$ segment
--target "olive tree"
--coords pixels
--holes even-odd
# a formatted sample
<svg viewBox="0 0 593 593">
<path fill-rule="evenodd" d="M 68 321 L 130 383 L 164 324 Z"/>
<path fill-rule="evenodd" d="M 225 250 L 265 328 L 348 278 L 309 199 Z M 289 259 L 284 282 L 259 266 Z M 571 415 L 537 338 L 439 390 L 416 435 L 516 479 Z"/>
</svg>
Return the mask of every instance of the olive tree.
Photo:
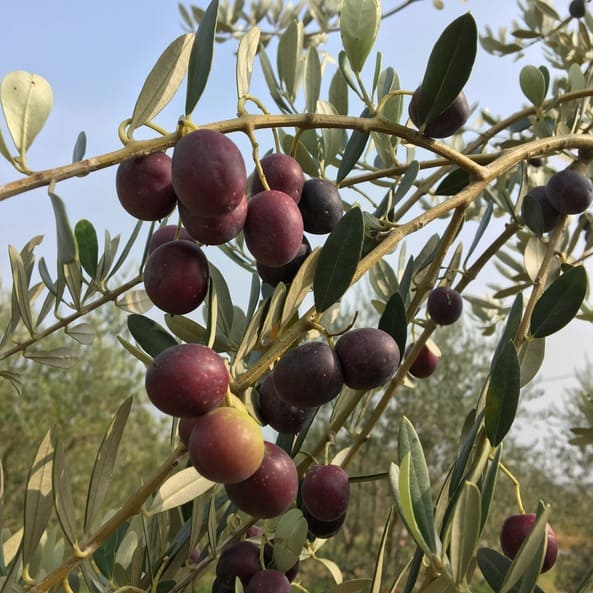
<svg viewBox="0 0 593 593">
<path fill-rule="evenodd" d="M 332 593 L 363 591 L 469 591 L 485 582 L 497 592 L 535 591 L 540 573 L 554 566 L 562 536 L 549 528 L 552 507 L 546 499 L 523 504 L 521 479 L 506 466 L 503 445 L 543 361 L 546 339 L 577 319 L 592 321 L 586 298 L 591 239 L 591 75 L 592 19 L 583 0 L 575 0 L 561 13 L 545 0 L 530 0 L 519 5 L 521 20 L 497 35 L 467 12 L 451 22 L 436 39 L 426 40 L 428 58 L 418 85 L 400 81 L 394 64 L 373 47 L 411 0 L 388 10 L 377 0 L 310 1 L 296 5 L 261 0 L 249 3 L 212 1 L 206 6 L 179 6 L 186 31 L 163 50 L 118 132 L 123 147 L 85 159 L 85 135 L 78 137 L 72 163 L 42 171 L 31 170 L 26 153 L 52 110 L 51 85 L 41 76 L 18 70 L 4 75 L 0 96 L 10 141 L 0 136 L 0 151 L 21 177 L 0 187 L 0 201 L 46 186 L 55 213 L 58 247 L 56 270 L 35 253 L 39 237 L 9 251 L 12 280 L 10 318 L 0 341 L 1 377 L 18 390 L 21 372 L 36 372 L 10 362 L 21 357 L 60 369 L 79 363 L 69 341 L 92 345 L 93 331 L 84 320 L 94 310 L 114 304 L 127 312 L 127 331 L 117 334 L 122 354 L 145 364 L 145 389 L 155 408 L 171 418 L 171 449 L 147 477 L 128 465 L 129 498 L 115 507 L 107 494 L 131 403 L 124 400 L 104 434 L 91 471 L 83 508 L 73 503 L 65 438 L 49 427 L 31 465 L 23 495 L 23 527 L 2 530 L 2 591 L 211 591 L 317 591 L 319 569 L 330 575 Z M 459 414 L 455 447 L 420 429 L 422 408 L 389 408 L 401 393 L 455 365 L 439 365 L 450 353 L 438 345 L 442 326 L 457 323 L 461 315 L 475 319 L 491 352 L 482 374 L 466 369 L 469 379 L 459 384 L 473 404 Z M 59 182 L 115 165 L 114 185 L 123 209 L 140 220 L 125 242 L 108 234 L 101 248 L 90 217 L 70 225 Z M 506 117 L 495 117 L 464 94 L 478 50 L 502 56 L 518 54 L 538 46 L 547 65 L 524 65 L 516 84 L 527 103 Z M 389 503 L 379 533 L 368 539 L 375 558 L 353 576 L 324 553 L 324 543 L 347 535 L 349 494 L 360 482 L 380 482 Z M 236 114 L 215 122 L 197 121 L 196 106 L 215 71 L 214 47 L 222 41 L 236 46 Z M 186 80 L 184 116 L 167 126 L 155 120 Z M 384 467 L 366 474 L 357 463 L 373 452 L 373 435 L 392 451 Z M 491 509 L 499 498 L 501 473 L 512 483 L 513 502 L 503 527 Z M 409 535 L 397 542 L 401 568 L 394 576 L 386 566 L 396 524 Z M 267 87 L 266 97 L 252 94 L 251 77 L 260 68 Z M 249 273 L 250 287 L 235 286 L 228 270 L 235 266 Z M 226 256 L 225 270 L 214 266 L 209 255 L 218 249 Z M 330 56 L 324 45 L 332 35 L 341 42 L 337 56 Z M 371 323 L 356 311 L 374 307 L 379 320 Z M 589 566 L 576 591 L 586 591 L 593 571 Z M 249 292 L 246 307 L 237 306 L 237 291 Z M 368 277 L 371 296 L 354 287 Z M 243 153 L 234 141 L 240 136 L 251 148 Z M 497 276 L 483 293 L 481 278 Z"/>
</svg>

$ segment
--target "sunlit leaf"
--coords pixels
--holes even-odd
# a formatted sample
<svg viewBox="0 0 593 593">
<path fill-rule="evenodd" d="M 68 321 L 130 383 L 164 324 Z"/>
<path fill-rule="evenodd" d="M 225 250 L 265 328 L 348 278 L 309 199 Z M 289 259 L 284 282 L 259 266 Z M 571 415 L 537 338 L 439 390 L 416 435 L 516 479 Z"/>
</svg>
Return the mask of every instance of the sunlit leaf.
<svg viewBox="0 0 593 593">
<path fill-rule="evenodd" d="M 129 313 L 142 314 L 147 312 L 154 306 L 144 289 L 133 289 L 122 294 L 116 301 L 117 306 L 123 310 Z"/>
<path fill-rule="evenodd" d="M 381 19 L 381 8 L 378 0 L 343 0 L 340 15 L 340 33 L 344 49 L 355 72 L 361 72 L 365 62 L 374 44 Z"/>
<path fill-rule="evenodd" d="M 320 57 L 315 47 L 311 46 L 308 51 L 305 66 L 305 77 L 304 75 L 305 85 L 306 107 L 307 112 L 314 113 L 317 107 L 317 103 L 320 95 L 322 75 Z"/>
<path fill-rule="evenodd" d="M 386 521 L 384 526 L 380 544 L 375 563 L 374 573 L 370 593 L 380 593 L 381 589 L 381 584 L 383 572 L 383 568 L 385 557 L 385 552 L 388 539 L 391 529 L 393 517 L 393 506 L 389 510 Z"/>
<path fill-rule="evenodd" d="M 57 516 L 61 526 L 62 530 L 71 546 L 76 542 L 78 529 L 74 510 L 75 510 L 72 494 L 71 483 L 66 463 L 62 442 L 58 441 L 55 450 L 53 464 L 53 479 L 52 481 L 55 507 Z"/>
<path fill-rule="evenodd" d="M 456 583 L 462 583 L 469 568 L 470 568 L 479 539 L 481 524 L 481 499 L 480 492 L 475 484 L 466 481 L 462 488 L 453 516 L 450 549 L 451 566 L 453 577 Z"/>
<path fill-rule="evenodd" d="M 432 552 L 437 553 L 432 496 L 428 469 L 421 444 L 417 434 L 411 422 L 404 416 L 400 424 L 398 435 L 398 456 L 400 460 L 409 455 L 410 470 L 409 477 L 410 493 L 414 516 L 421 534 Z"/>
<path fill-rule="evenodd" d="M 53 436 L 51 429 L 45 435 L 37 451 L 28 475 L 24 504 L 24 528 L 22 544 L 22 556 L 24 565 L 28 565 L 31 560 L 49 521 L 53 506 L 52 489 L 52 472 L 54 452 Z"/>
<path fill-rule="evenodd" d="M 260 39 L 260 31 L 259 27 L 255 26 L 248 31 L 242 38 L 239 44 L 237 55 L 236 73 L 237 93 L 239 99 L 249 94 L 250 85 L 254 62 Z"/>
<path fill-rule="evenodd" d="M 0 100 L 8 129 L 19 153 L 25 153 L 45 123 L 52 109 L 53 97 L 52 90 L 47 80 L 38 75 L 22 71 L 13 71 L 5 76 L 0 84 Z"/>
<path fill-rule="evenodd" d="M 95 460 L 90 480 L 84 518 L 84 529 L 87 534 L 92 528 L 100 513 L 111 482 L 115 460 L 125 425 L 127 421 L 132 405 L 132 398 L 130 397 L 122 403 L 105 433 Z"/>
<path fill-rule="evenodd" d="M 80 343 L 84 345 L 89 345 L 93 343 L 95 339 L 96 335 L 94 328 L 88 322 L 83 322 L 76 325 L 68 326 L 65 329 L 66 334 L 73 338 Z"/>
<path fill-rule="evenodd" d="M 183 81 L 188 68 L 189 58 L 195 34 L 189 33 L 180 36 L 170 43 L 160 56 L 148 75 L 143 85 L 135 104 L 130 125 L 132 130 L 137 128 L 152 120 L 171 100 Z"/>
<path fill-rule="evenodd" d="M 277 55 L 277 69 L 280 81 L 284 86 L 287 95 L 290 101 L 293 101 L 296 95 L 299 79 L 299 62 L 303 48 L 304 38 L 304 29 L 302 21 L 293 20 L 281 35 L 278 42 Z"/>
<path fill-rule="evenodd" d="M 68 347 L 59 347 L 48 350 L 30 347 L 25 350 L 24 356 L 38 363 L 57 368 L 66 369 L 70 368 L 77 364 L 80 359 L 80 355 Z"/>
<path fill-rule="evenodd" d="M 208 480 L 199 474 L 194 467 L 188 467 L 176 473 L 165 481 L 159 489 L 145 512 L 149 515 L 153 515 L 182 505 L 202 495 L 215 485 L 214 483 Z"/>
<path fill-rule="evenodd" d="M 31 335 L 35 334 L 34 333 L 32 313 L 28 293 L 28 282 L 23 260 L 21 255 L 18 250 L 9 244 L 8 250 L 11 269 L 13 280 L 13 298 L 18 309 L 20 316 Z"/>
</svg>

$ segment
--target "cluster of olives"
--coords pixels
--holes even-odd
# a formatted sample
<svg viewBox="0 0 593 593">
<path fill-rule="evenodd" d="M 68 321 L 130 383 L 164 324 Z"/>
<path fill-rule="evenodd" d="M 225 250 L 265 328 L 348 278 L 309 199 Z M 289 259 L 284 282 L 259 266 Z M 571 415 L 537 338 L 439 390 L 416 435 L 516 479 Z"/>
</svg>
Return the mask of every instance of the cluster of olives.
<svg viewBox="0 0 593 593">
<path fill-rule="evenodd" d="M 542 216 L 542 231 L 547 232 L 553 230 L 563 216 L 569 214 L 578 214 L 587 210 L 593 201 L 593 184 L 589 178 L 575 168 L 569 167 L 553 174 L 545 185 L 537 186 L 531 189 L 527 194 L 539 204 Z"/>
<path fill-rule="evenodd" d="M 261 593 L 261 591 L 273 591 L 277 593 L 293 593 L 290 584 L 299 572 L 299 560 L 291 568 L 284 572 L 276 569 L 273 558 L 273 545 L 267 542 L 261 547 L 252 541 L 245 540 L 228 544 L 222 551 L 217 561 L 216 568 L 216 577 L 212 586 L 212 593 L 235 593 L 235 580 L 240 579 L 246 593 Z M 254 537 L 262 534 L 262 530 L 254 526 L 249 531 L 248 535 Z"/>
</svg>

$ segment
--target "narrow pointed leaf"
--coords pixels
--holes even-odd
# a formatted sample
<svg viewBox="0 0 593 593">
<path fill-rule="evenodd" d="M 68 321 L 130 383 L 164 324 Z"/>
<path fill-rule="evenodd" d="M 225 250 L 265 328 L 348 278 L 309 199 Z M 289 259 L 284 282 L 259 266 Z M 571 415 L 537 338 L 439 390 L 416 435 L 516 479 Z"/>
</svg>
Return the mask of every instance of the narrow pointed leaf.
<svg viewBox="0 0 593 593">
<path fill-rule="evenodd" d="M 421 124 L 432 122 L 438 116 L 449 106 L 462 90 L 468 79 L 472 70 L 477 50 L 477 26 L 473 17 L 469 12 L 452 21 L 443 32 L 437 41 L 430 55 L 422 83 L 422 91 L 418 107 L 418 119 Z"/>
<path fill-rule="evenodd" d="M 490 380 L 486 396 L 485 413 L 485 425 L 488 438 L 493 446 L 497 446 L 505 437 L 512 425 L 516 413 L 520 389 L 520 367 L 516 349 L 512 341 L 507 341 L 494 360 L 491 371 Z"/>
<path fill-rule="evenodd" d="M 401 461 L 399 467 L 393 463 L 390 465 L 389 476 L 391 488 L 398 511 L 400 517 L 406 528 L 418 546 L 425 554 L 429 555 L 433 552 L 425 540 L 416 520 L 414 513 L 411 490 L 410 479 L 410 474 L 411 456 L 408 452 Z"/>
<path fill-rule="evenodd" d="M 40 539 L 48 524 L 53 505 L 52 490 L 52 471 L 54 451 L 53 437 L 50 429 L 45 435 L 37 451 L 28 476 L 24 505 L 24 528 L 22 544 L 22 557 L 24 565 L 28 565 L 39 543 Z"/>
<path fill-rule="evenodd" d="M 340 33 L 344 49 L 355 72 L 361 72 L 365 62 L 374 44 L 381 19 L 381 8 L 378 0 L 343 0 L 340 15 Z"/>
<path fill-rule="evenodd" d="M 339 184 L 350 172 L 356 164 L 364 151 L 371 133 L 366 131 L 353 130 L 351 135 L 346 145 L 342 158 L 340 162 L 336 179 L 336 183 Z M 370 112 L 366 109 L 362 112 L 360 117 L 368 117 Z"/>
<path fill-rule="evenodd" d="M 465 188 L 470 183 L 469 173 L 465 170 L 460 168 L 456 168 L 443 179 L 437 187 L 435 191 L 435 195 L 448 196 L 455 195 Z"/>
<path fill-rule="evenodd" d="M 80 262 L 83 268 L 90 277 L 94 278 L 97 272 L 98 254 L 98 242 L 96 232 L 91 222 L 85 219 L 81 219 L 75 226 L 74 232 L 78 249 Z"/>
<path fill-rule="evenodd" d="M 71 326 L 67 326 L 65 329 L 66 334 L 73 338 L 80 343 L 84 345 L 89 345 L 93 343 L 96 337 L 96 333 L 93 327 L 89 323 L 83 322 L 76 325 Z"/>
<path fill-rule="evenodd" d="M 77 364 L 80 360 L 80 355 L 68 347 L 58 347 L 50 350 L 46 350 L 35 348 L 28 348 L 24 353 L 24 357 L 35 361 L 35 362 L 56 368 L 66 369 L 71 368 Z"/>
<path fill-rule="evenodd" d="M 87 140 L 86 133 L 82 130 L 77 137 L 73 150 L 72 161 L 74 163 L 82 160 L 86 152 Z"/>
<path fill-rule="evenodd" d="M 109 580 L 113 579 L 116 554 L 119 547 L 126 534 L 129 524 L 127 522 L 120 525 L 102 544 L 93 554 L 93 560 L 104 577 Z"/>
<path fill-rule="evenodd" d="M 530 322 L 530 332 L 533 337 L 540 338 L 550 335 L 561 329 L 566 325 L 576 316 L 583 301 L 587 290 L 587 274 L 583 266 L 576 266 L 561 275 L 546 289 L 536 304 Z"/>
<path fill-rule="evenodd" d="M 453 517 L 451 534 L 450 553 L 452 574 L 456 583 L 462 583 L 473 560 L 474 553 L 479 541 L 481 522 L 481 499 L 480 492 L 476 485 L 470 482 L 465 482 L 460 494 Z"/>
<path fill-rule="evenodd" d="M 205 88 L 210 73 L 214 49 L 219 0 L 212 0 L 208 6 L 198 28 L 192 47 L 189 60 L 187 90 L 185 109 L 185 114 L 190 115 L 193 111 Z"/>
<path fill-rule="evenodd" d="M 237 93 L 239 99 L 249 94 L 249 91 L 254 62 L 260 39 L 260 31 L 259 27 L 255 26 L 248 31 L 242 38 L 239 44 L 237 55 L 236 75 Z"/>
<path fill-rule="evenodd" d="M 52 108 L 53 98 L 52 90 L 47 80 L 38 75 L 22 71 L 15 71 L 6 75 L 0 84 L 0 100 L 8 129 L 18 151 L 22 154 L 26 152 L 46 121 Z"/>
<path fill-rule="evenodd" d="M 304 37 L 304 30 L 302 22 L 294 20 L 286 29 L 282 34 L 278 42 L 277 55 L 277 69 L 280 81 L 283 86 L 290 101 L 293 101 L 296 96 L 297 88 L 299 80 L 299 63 L 303 47 Z"/>
<path fill-rule="evenodd" d="M 66 463 L 63 446 L 60 440 L 56 445 L 53 464 L 53 484 L 54 504 L 59 522 L 63 532 L 71 546 L 77 541 L 77 535 L 78 530 L 74 510 L 75 508 L 72 495 L 71 483 Z"/>
<path fill-rule="evenodd" d="M 148 75 L 144 83 L 134 107 L 130 129 L 135 129 L 152 120 L 171 100 L 182 83 L 187 72 L 190 54 L 194 40 L 194 34 L 189 33 L 180 36 L 170 43 L 160 56 Z"/>
<path fill-rule="evenodd" d="M 490 506 L 494 498 L 494 494 L 498 475 L 500 470 L 500 461 L 502 454 L 502 445 L 499 445 L 496 450 L 488 468 L 481 487 L 481 521 L 480 530 L 482 531 L 486 524 L 490 510 Z"/>
<path fill-rule="evenodd" d="M 142 315 L 136 314 L 130 314 L 127 323 L 130 332 L 139 345 L 149 354 L 154 357 L 158 355 L 163 350 L 178 343 L 173 336 L 167 332 L 157 323 L 151 319 Z"/>
<path fill-rule="evenodd" d="M 529 383 L 537 374 L 543 363 L 545 355 L 545 338 L 526 340 L 522 345 L 519 353 L 520 367 L 520 385 L 522 387 Z"/>
<path fill-rule="evenodd" d="M 273 556 L 275 568 L 280 571 L 284 572 L 288 570 L 298 561 L 300 554 L 307 539 L 308 529 L 307 522 L 300 509 L 293 508 L 289 510 L 283 515 L 280 518 L 275 529 L 273 549 Z"/>
<path fill-rule="evenodd" d="M 84 524 L 84 529 L 86 533 L 90 531 L 99 515 L 110 485 L 117 452 L 121 439 L 132 405 L 132 397 L 124 401 L 117 411 L 104 436 L 95 460 L 90 480 L 85 511 Z"/>
<path fill-rule="evenodd" d="M 411 422 L 404 416 L 400 424 L 398 436 L 398 458 L 401 459 L 410 454 L 410 490 L 415 518 L 424 539 L 433 553 L 437 551 L 435 533 L 432 495 L 427 465 L 419 438 Z"/>
<path fill-rule="evenodd" d="M 319 313 L 323 312 L 340 299 L 348 288 L 354 276 L 360 258 L 364 236 L 364 225 L 362 213 L 360 208 L 354 207 L 345 214 L 332 231 L 321 250 L 315 272 L 313 287 L 315 305 Z"/>
<path fill-rule="evenodd" d="M 116 305 L 124 311 L 128 313 L 137 314 L 143 314 L 150 310 L 154 306 L 144 289 L 133 289 L 120 296 L 116 301 Z"/>
<path fill-rule="evenodd" d="M 321 64 L 318 52 L 314 46 L 311 46 L 308 51 L 305 66 L 305 85 L 306 107 L 307 112 L 314 113 L 317 108 L 317 103 L 320 95 L 322 75 Z"/>
<path fill-rule="evenodd" d="M 51 191 L 49 194 L 54 212 L 56 224 L 58 251 L 58 265 L 72 263 L 77 257 L 76 242 L 69 222 L 64 203 L 61 198 Z"/>
<path fill-rule="evenodd" d="M 405 306 L 402 298 L 399 292 L 395 292 L 388 300 L 379 321 L 378 328 L 388 333 L 394 338 L 398 345 L 400 353 L 404 354 L 407 337 L 407 322 Z"/>
<path fill-rule="evenodd" d="M 27 276 L 21 254 L 10 244 L 8 250 L 11 269 L 13 280 L 13 301 L 16 305 L 21 318 L 32 336 L 34 333 L 33 320 L 28 293 L 28 285 Z"/>
<path fill-rule="evenodd" d="M 135 225 L 133 230 L 125 244 L 120 255 L 110 271 L 106 279 L 108 279 L 114 276 L 115 274 L 125 262 L 138 236 L 143 224 L 143 221 L 139 220 Z M 115 250 L 113 255 L 115 256 Z"/>
<path fill-rule="evenodd" d="M 150 516 L 182 505 L 202 495 L 215 485 L 214 483 L 206 479 L 197 472 L 194 467 L 188 467 L 176 473 L 165 481 L 159 489 L 149 506 L 146 512 Z"/>
<path fill-rule="evenodd" d="M 385 551 L 393 520 L 393 507 L 391 507 L 388 513 L 375 562 L 375 566 L 370 593 L 380 593 L 383 571 L 383 566 L 385 558 Z"/>
</svg>

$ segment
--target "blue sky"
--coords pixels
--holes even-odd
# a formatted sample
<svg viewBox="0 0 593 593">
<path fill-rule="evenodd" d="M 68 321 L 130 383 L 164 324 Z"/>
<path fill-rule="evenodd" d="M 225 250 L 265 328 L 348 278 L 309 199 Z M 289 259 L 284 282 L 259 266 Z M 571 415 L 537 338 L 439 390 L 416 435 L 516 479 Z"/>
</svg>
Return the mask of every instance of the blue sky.
<svg viewBox="0 0 593 593">
<path fill-rule="evenodd" d="M 58 0 L 47 2 L 10 2 L 3 9 L 3 29 L 0 41 L 0 77 L 13 70 L 24 70 L 43 75 L 53 87 L 55 109 L 29 153 L 29 165 L 36 170 L 69 163 L 78 132 L 84 129 L 88 138 L 87 157 L 122 147 L 116 134 L 119 123 L 130 116 L 138 93 L 149 70 L 168 43 L 183 32 L 176 1 L 138 0 L 108 0 L 93 3 Z M 469 9 L 474 15 L 482 32 L 485 26 L 509 25 L 516 9 L 514 0 L 467 0 L 445 0 L 445 10 L 435 11 L 428 0 L 418 2 L 383 24 L 375 47 L 383 52 L 383 64 L 394 66 L 403 88 L 414 89 L 420 82 L 432 44 L 447 24 Z M 126 237 L 136 223 L 119 207 L 114 188 L 115 169 L 111 168 L 85 177 L 60 183 L 55 191 L 65 200 L 72 224 L 81 218 L 90 218 L 101 240 L 105 229 Z M 7 244 L 21 248 L 32 235 L 42 234 L 46 236 L 38 252 L 52 262 L 55 248 L 53 216 L 46 189 L 39 189 L 0 203 L 0 223 L 3 247 L 0 251 L 0 277 L 5 288 L 9 283 Z M 508 115 L 524 103 L 518 84 L 518 72 L 527 61 L 516 63 L 511 59 L 496 59 L 479 50 L 477 62 L 465 91 L 470 102 L 478 102 L 495 114 Z M 236 109 L 234 51 L 236 46 L 230 42 L 215 48 L 214 75 L 194 114 L 194 121 L 201 123 L 234 117 Z M 567 373 L 567 363 L 563 355 L 568 340 L 590 343 L 590 327 L 577 323 L 574 329 L 566 330 L 550 341 L 544 376 L 551 377 Z M 173 129 L 185 105 L 182 91 L 156 121 L 165 128 Z M 211 247 L 207 255 L 223 268 L 232 287 L 237 270 L 229 268 Z M 20 176 L 4 162 L 0 162 L 0 184 L 16 179 Z M 253 91 L 274 109 L 256 70 Z M 568 382 L 549 382 L 549 389 L 558 394 Z M 559 11 L 567 11 L 568 0 L 555 3 Z M 236 292 L 238 303 L 243 301 L 245 289 Z M 329 46 L 334 51 L 339 40 L 336 35 Z M 394 1 L 384 1 L 385 10 L 395 5 Z M 372 77 L 371 59 L 365 74 Z M 572 357 L 568 367 L 578 362 Z"/>
</svg>

